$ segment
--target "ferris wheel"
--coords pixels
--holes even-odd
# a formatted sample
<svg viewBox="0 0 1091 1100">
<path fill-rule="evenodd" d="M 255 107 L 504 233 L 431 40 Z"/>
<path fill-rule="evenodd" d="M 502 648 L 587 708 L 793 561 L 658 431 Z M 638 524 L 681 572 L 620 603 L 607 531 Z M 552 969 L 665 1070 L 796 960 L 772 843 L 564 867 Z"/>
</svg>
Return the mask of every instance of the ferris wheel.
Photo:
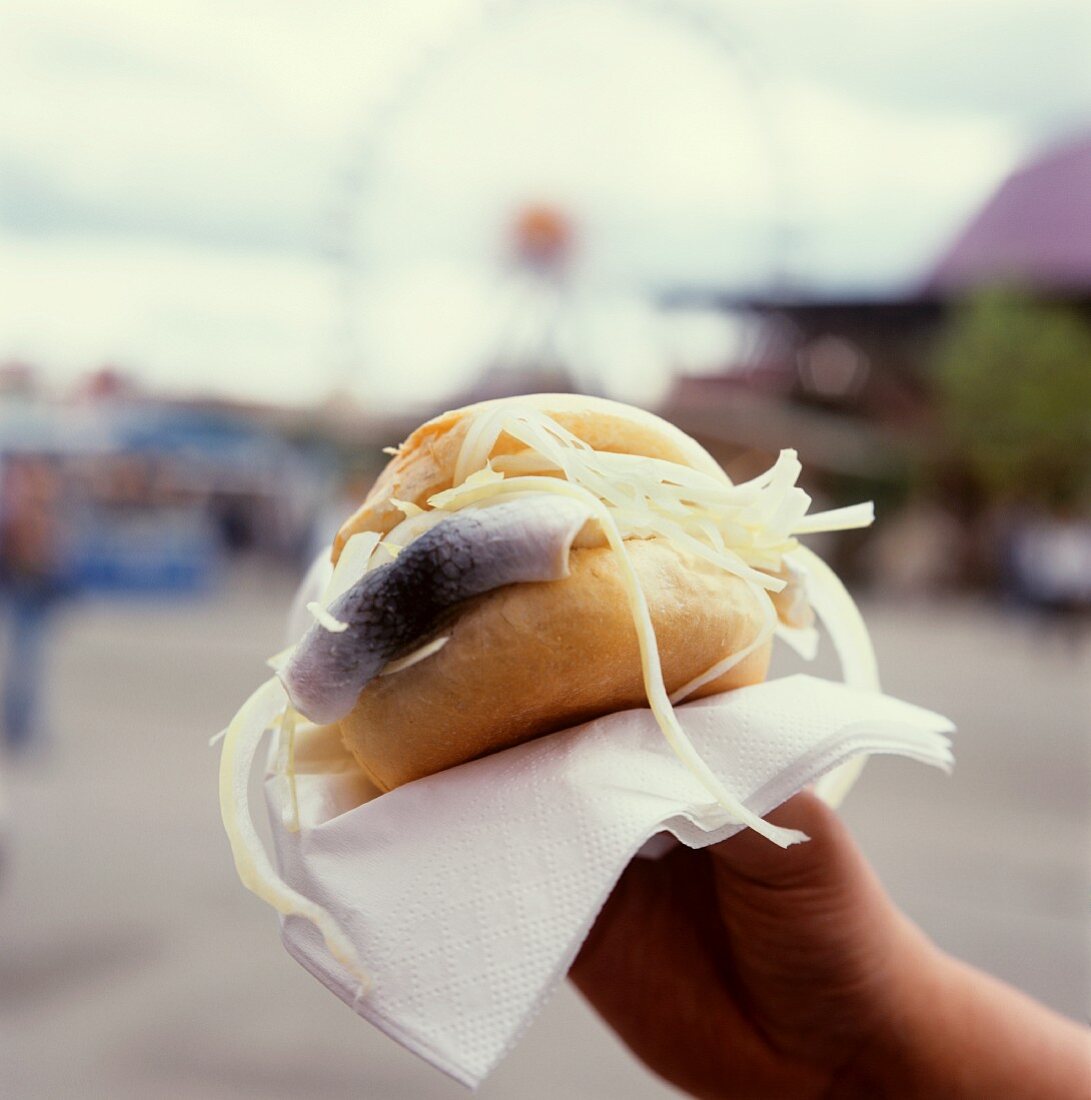
<svg viewBox="0 0 1091 1100">
<path fill-rule="evenodd" d="M 653 171 L 642 181 L 640 163 L 626 176 L 608 162 L 623 133 L 638 148 L 645 120 L 636 93 L 658 76 L 665 105 L 647 139 L 659 152 L 686 130 L 694 163 L 682 166 L 697 180 L 708 174 L 704 203 L 732 204 L 732 159 L 744 144 L 746 188 L 761 200 L 746 227 L 746 258 L 753 283 L 767 292 L 782 282 L 791 227 L 786 148 L 759 69 L 752 64 L 738 36 L 722 15 L 698 0 L 476 0 L 420 50 L 400 74 L 362 106 L 355 137 L 338 174 L 327 249 L 335 297 L 330 369 L 335 389 L 374 391 L 406 366 L 406 348 L 427 339 L 439 316 L 459 315 L 458 333 L 428 363 L 434 380 L 449 354 L 451 378 L 492 370 L 531 370 L 568 379 L 570 386 L 593 392 L 610 391 L 612 381 L 596 364 L 604 357 L 590 345 L 617 345 L 627 324 L 630 348 L 655 356 L 644 328 L 660 292 L 687 282 L 677 271 L 656 278 L 656 242 L 634 247 L 652 219 L 618 218 L 609 190 L 659 197 Z M 535 143 L 514 147 L 507 161 L 496 155 L 514 128 L 540 129 L 542 146 L 580 130 L 583 141 L 594 122 L 605 157 L 596 163 L 571 152 L 564 182 Z M 553 59 L 546 76 L 565 88 L 579 62 L 592 73 L 583 98 L 539 95 L 547 79 L 518 65 L 544 53 Z M 718 240 L 714 227 L 699 248 L 729 258 L 736 243 L 727 231 Z M 447 273 L 451 301 L 436 309 L 429 304 L 439 268 Z M 483 69 L 499 76 L 492 93 L 464 94 Z M 697 70 L 706 78 L 687 99 L 672 92 Z M 722 78 L 718 117 L 702 95 Z M 538 177 L 508 170 L 521 158 L 538 164 Z M 593 110 L 608 92 L 617 121 Z M 430 118 L 436 157 L 421 155 Z M 591 253 L 600 260 L 612 248 L 614 256 L 589 276 Z M 472 126 L 486 116 L 499 118 L 490 135 L 487 125 Z M 538 109 L 518 117 L 527 99 Z M 615 335 L 602 319 L 613 311 Z M 703 124 L 707 146 L 693 137 Z M 671 218 L 659 217 L 660 239 Z M 475 247 L 472 276 L 465 260 Z M 580 184 L 594 201 L 581 202 Z M 665 72 L 655 72 L 660 49 Z M 451 105 L 462 96 L 461 114 Z"/>
</svg>

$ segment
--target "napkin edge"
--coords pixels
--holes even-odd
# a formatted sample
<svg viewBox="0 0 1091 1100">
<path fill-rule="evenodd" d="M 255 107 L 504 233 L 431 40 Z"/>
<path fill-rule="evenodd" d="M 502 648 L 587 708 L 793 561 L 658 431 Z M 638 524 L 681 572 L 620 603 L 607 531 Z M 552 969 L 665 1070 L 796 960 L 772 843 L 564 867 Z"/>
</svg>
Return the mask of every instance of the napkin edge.
<svg viewBox="0 0 1091 1100">
<path fill-rule="evenodd" d="M 355 1014 L 365 1019 L 393 1041 L 472 1092 L 476 1091 L 488 1073 L 474 1076 L 457 1067 L 448 1057 L 425 1039 L 400 1027 L 387 1016 L 370 1009 L 366 996 L 359 997 L 355 986 L 345 981 L 338 970 L 325 967 L 320 961 L 327 953 L 314 926 L 301 917 L 280 918 L 280 939 L 287 953 L 317 981 L 331 991 Z M 313 950 L 309 955 L 301 946 L 309 939 L 314 940 Z M 288 934 L 289 925 L 298 930 Z"/>
</svg>

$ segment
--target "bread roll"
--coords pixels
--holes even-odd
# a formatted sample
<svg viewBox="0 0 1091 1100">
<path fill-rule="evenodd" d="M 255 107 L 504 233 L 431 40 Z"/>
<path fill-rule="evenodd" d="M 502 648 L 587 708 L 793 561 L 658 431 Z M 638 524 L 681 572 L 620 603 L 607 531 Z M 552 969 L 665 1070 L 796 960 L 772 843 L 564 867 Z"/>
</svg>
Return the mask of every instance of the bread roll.
<svg viewBox="0 0 1091 1100">
<path fill-rule="evenodd" d="M 646 705 L 637 633 L 615 555 L 603 545 L 572 549 L 569 576 L 561 581 L 510 585 L 463 603 L 443 631 L 450 639 L 436 654 L 401 671 L 373 680 L 361 693 L 353 710 L 340 724 L 343 740 L 369 778 L 383 790 L 607 713 Z M 765 623 L 758 598 L 745 582 L 660 538 L 627 540 L 626 547 L 649 605 L 668 691 L 673 691 L 755 640 Z M 390 498 L 426 505 L 429 496 L 451 486 L 459 450 L 474 415 L 497 404 L 492 402 L 445 414 L 414 431 L 385 469 L 361 509 L 344 524 L 333 547 L 334 561 L 348 537 L 361 530 L 389 531 L 403 516 Z M 549 415 L 595 449 L 665 459 L 723 477 L 713 459 L 696 442 L 660 418 L 610 401 L 565 395 L 542 395 L 518 400 Z M 718 679 L 703 686 L 694 697 L 762 681 L 766 673 L 771 649 L 767 643 Z M 521 446 L 503 435 L 491 454 L 511 453 Z"/>
<path fill-rule="evenodd" d="M 340 725 L 345 743 L 370 778 L 383 790 L 600 715 L 646 705 L 636 631 L 612 552 L 605 547 L 572 550 L 570 576 L 562 581 L 508 586 L 469 602 L 453 621 L 448 643 L 433 656 L 396 674 L 375 679 L 361 694 L 353 711 Z M 626 543 L 649 603 L 668 691 L 673 691 L 753 640 L 762 624 L 755 597 L 743 582 L 657 538 Z M 701 696 L 763 680 L 770 655 L 767 645 L 695 694 Z"/>
</svg>

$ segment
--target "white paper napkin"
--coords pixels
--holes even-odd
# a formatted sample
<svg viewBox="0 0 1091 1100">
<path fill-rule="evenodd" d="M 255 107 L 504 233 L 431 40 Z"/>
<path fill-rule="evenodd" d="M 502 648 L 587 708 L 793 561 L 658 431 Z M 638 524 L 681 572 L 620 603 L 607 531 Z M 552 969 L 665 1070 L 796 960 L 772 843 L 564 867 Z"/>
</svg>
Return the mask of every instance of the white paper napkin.
<svg viewBox="0 0 1091 1100">
<path fill-rule="evenodd" d="M 278 861 L 288 883 L 330 910 L 348 933 L 374 983 L 356 1003 L 357 984 L 329 955 L 315 927 L 298 917 L 288 918 L 282 929 L 286 948 L 307 970 L 384 1032 L 460 1082 L 473 1088 L 494 1068 L 564 977 L 597 913 L 628 862 L 652 836 L 666 832 L 697 849 L 738 832 L 696 779 L 676 760 L 647 709 L 615 714 L 429 777 L 367 801 L 366 784 L 331 732 L 316 731 L 297 748 L 297 788 L 302 828 L 292 833 L 282 826 L 287 787 L 275 774 L 266 783 Z M 830 769 L 861 753 L 894 753 L 944 768 L 950 766 L 949 720 L 896 699 L 805 676 L 794 676 L 680 706 L 681 722 L 710 767 L 746 806 L 763 815 Z"/>
</svg>

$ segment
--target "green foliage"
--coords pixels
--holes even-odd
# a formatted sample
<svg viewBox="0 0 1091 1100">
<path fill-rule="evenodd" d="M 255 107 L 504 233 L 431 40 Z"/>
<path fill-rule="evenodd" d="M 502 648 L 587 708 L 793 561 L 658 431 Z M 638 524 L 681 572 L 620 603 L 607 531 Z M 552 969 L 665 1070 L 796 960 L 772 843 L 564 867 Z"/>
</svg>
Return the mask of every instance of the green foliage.
<svg viewBox="0 0 1091 1100">
<path fill-rule="evenodd" d="M 1013 291 L 996 289 L 979 293 L 957 309 L 941 339 L 936 363 L 940 413 L 952 458 L 963 467 L 982 492 L 992 499 L 1018 498 L 1050 505 L 1071 503 L 1086 495 L 1091 487 L 1091 326 L 1072 306 L 1038 301 Z"/>
</svg>

